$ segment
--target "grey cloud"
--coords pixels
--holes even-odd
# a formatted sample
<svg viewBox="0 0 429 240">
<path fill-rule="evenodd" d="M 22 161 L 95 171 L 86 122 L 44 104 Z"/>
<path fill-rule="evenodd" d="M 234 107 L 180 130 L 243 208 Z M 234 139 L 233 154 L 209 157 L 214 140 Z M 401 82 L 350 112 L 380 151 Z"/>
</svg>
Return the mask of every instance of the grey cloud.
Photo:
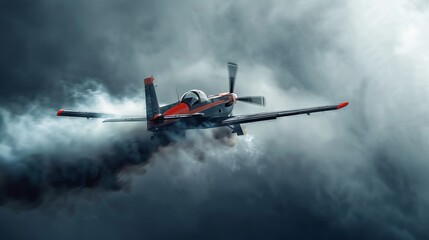
<svg viewBox="0 0 429 240">
<path fill-rule="evenodd" d="M 1 101 L 3 110 L 0 118 L 2 175 L 11 163 L 32 166 L 36 158 L 47 164 L 50 159 L 55 162 L 61 176 L 76 177 L 71 171 L 76 164 L 83 165 L 92 161 L 72 159 L 114 159 L 132 161 L 144 157 L 137 153 L 149 146 L 141 126 L 111 125 L 100 130 L 93 121 L 60 120 L 48 117 L 59 107 L 66 106 L 95 110 L 103 106 L 93 102 L 90 80 L 105 86 L 104 97 L 123 102 L 142 103 L 141 81 L 145 75 L 156 75 L 160 102 L 175 101 L 175 86 L 181 91 L 198 87 L 210 94 L 227 90 L 225 61 L 237 61 L 239 65 L 237 93 L 244 95 L 263 94 L 267 96 L 269 111 L 351 100 L 350 107 L 340 111 L 246 125 L 248 136 L 233 139 L 221 131 L 192 131 L 186 140 L 158 149 L 144 175 L 136 176 L 125 171 L 112 174 L 114 184 L 132 179 L 127 193 L 108 193 L 95 191 L 100 200 L 85 201 L 83 191 L 63 204 L 75 209 L 71 216 L 53 212 L 64 207 L 60 197 L 36 210 L 16 214 L 4 208 L 0 213 L 0 231 L 5 238 L 27 238 L 30 233 L 19 232 L 15 226 L 25 226 L 39 238 L 106 238 L 217 238 L 426 239 L 428 219 L 427 129 L 425 122 L 429 114 L 424 104 L 427 100 L 427 33 L 427 11 L 422 2 L 398 2 L 286 1 L 250 2 L 246 1 L 202 2 L 184 1 L 179 4 L 163 1 L 152 2 L 132 1 L 119 2 L 27 3 L 2 3 L 2 18 Z M 262 111 L 259 107 L 236 105 L 235 114 Z M 22 175 L 19 193 L 28 194 L 30 175 Z M 82 178 L 76 178 L 72 187 L 81 188 Z M 48 129 L 60 129 L 64 135 L 53 135 Z M 57 149 L 68 148 L 66 160 Z M 6 137 L 14 125 L 17 136 Z M 36 139 L 33 143 L 24 144 L 27 137 Z M 77 84 L 83 84 L 81 89 L 71 89 Z M 23 114 L 36 103 L 33 111 Z M 42 172 L 48 169 L 35 165 Z M 39 134 L 44 141 L 36 141 Z M 43 223 L 51 223 L 49 230 Z M 78 152 L 79 158 L 70 158 Z"/>
</svg>

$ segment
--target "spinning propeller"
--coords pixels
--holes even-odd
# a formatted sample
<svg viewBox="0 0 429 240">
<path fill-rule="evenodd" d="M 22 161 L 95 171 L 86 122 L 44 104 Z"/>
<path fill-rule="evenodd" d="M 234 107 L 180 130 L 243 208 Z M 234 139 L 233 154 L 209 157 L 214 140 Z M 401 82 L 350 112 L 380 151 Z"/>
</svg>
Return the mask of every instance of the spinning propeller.
<svg viewBox="0 0 429 240">
<path fill-rule="evenodd" d="M 235 82 L 236 78 L 237 70 L 238 67 L 237 64 L 230 62 L 228 62 L 229 83 L 229 91 L 230 93 L 234 93 Z M 238 98 L 235 100 L 239 101 L 254 104 L 258 105 L 265 106 L 265 98 L 262 96 L 246 96 L 242 97 L 236 97 Z"/>
</svg>

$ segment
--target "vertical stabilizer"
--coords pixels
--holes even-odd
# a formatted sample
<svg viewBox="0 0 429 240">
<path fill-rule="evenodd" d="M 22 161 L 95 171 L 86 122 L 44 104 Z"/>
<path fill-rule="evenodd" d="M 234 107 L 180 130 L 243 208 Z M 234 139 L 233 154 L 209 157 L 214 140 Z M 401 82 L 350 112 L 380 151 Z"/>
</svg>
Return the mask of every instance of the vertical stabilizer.
<svg viewBox="0 0 429 240">
<path fill-rule="evenodd" d="M 147 119 L 149 120 L 161 113 L 160 112 L 160 110 L 156 94 L 154 83 L 154 78 L 155 77 L 151 76 L 149 77 L 144 79 L 145 89 L 146 109 Z"/>
</svg>

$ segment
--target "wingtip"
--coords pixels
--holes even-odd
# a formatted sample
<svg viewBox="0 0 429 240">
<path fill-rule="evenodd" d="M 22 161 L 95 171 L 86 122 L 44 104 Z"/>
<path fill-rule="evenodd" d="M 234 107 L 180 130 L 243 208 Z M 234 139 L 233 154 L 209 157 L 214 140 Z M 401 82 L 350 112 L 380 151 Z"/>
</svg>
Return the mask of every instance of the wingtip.
<svg viewBox="0 0 429 240">
<path fill-rule="evenodd" d="M 340 109 L 345 107 L 350 103 L 348 102 L 343 102 L 337 105 L 337 109 Z"/>
<path fill-rule="evenodd" d="M 61 115 L 64 110 L 62 109 L 60 109 L 58 110 L 56 115 L 58 116 L 62 116 Z"/>
</svg>

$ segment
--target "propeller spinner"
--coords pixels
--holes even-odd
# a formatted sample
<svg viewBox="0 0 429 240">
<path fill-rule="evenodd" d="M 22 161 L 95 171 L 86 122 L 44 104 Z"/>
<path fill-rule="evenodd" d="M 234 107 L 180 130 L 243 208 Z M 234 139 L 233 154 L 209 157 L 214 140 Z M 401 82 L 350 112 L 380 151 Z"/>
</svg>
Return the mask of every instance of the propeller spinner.
<svg viewBox="0 0 429 240">
<path fill-rule="evenodd" d="M 238 66 L 236 63 L 228 62 L 229 83 L 229 91 L 230 93 L 234 93 L 234 89 L 235 85 L 236 77 Z M 265 106 L 265 98 L 262 96 L 247 96 L 243 97 L 239 97 L 235 99 L 238 101 L 254 104 L 258 105 Z"/>
</svg>

